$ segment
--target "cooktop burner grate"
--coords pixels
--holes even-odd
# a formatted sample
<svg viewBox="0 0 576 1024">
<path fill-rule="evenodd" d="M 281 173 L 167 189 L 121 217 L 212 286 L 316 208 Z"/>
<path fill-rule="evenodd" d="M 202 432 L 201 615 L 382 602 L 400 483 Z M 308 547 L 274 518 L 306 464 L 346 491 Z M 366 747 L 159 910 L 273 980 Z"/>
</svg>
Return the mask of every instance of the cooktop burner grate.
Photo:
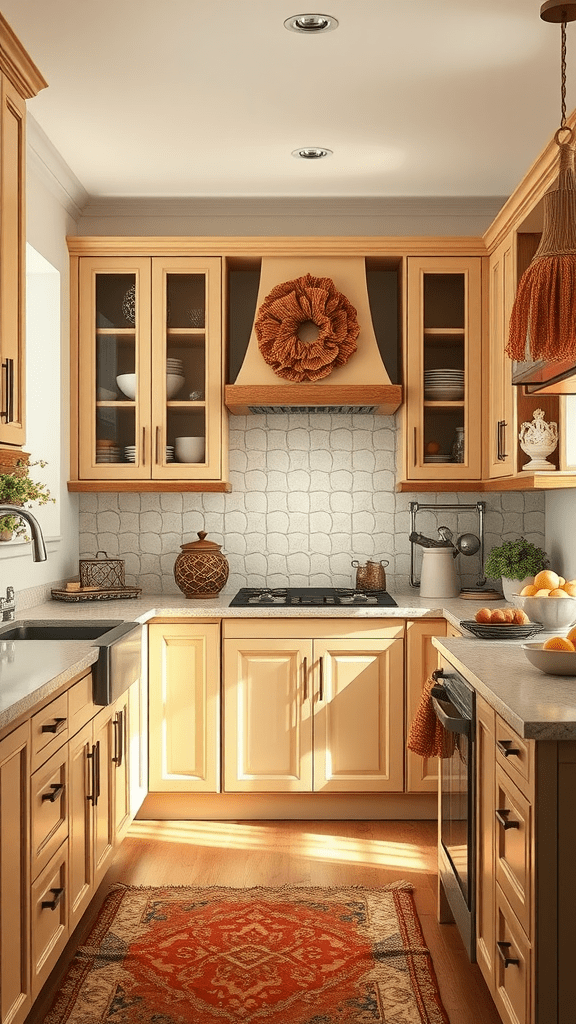
<svg viewBox="0 0 576 1024">
<path fill-rule="evenodd" d="M 242 588 L 230 602 L 230 607 L 275 606 L 307 606 L 314 607 L 337 606 L 355 606 L 396 607 L 397 603 L 387 591 L 360 591 L 342 588 L 311 588 Z"/>
</svg>

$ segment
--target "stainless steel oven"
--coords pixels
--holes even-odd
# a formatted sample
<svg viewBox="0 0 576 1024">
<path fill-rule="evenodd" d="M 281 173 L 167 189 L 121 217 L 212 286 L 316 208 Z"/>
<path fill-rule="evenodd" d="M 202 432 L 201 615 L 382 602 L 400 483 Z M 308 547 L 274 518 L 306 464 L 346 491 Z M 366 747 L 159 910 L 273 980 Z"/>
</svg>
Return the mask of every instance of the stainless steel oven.
<svg viewBox="0 0 576 1024">
<path fill-rule="evenodd" d="M 435 684 L 431 690 L 432 706 L 444 730 L 443 755 L 439 760 L 439 862 L 440 906 L 447 906 L 458 927 L 470 960 L 475 960 L 475 692 L 462 676 L 450 667 L 450 671 L 441 668 L 433 673 Z"/>
</svg>

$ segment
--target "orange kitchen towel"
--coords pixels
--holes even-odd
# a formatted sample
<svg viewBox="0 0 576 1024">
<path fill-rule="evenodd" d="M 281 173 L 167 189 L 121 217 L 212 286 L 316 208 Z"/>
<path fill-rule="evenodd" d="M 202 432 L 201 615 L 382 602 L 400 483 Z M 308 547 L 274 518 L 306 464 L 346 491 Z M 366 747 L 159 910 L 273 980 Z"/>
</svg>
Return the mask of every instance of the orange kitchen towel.
<svg viewBox="0 0 576 1024">
<path fill-rule="evenodd" d="M 436 716 L 431 701 L 431 689 L 435 684 L 435 680 L 430 676 L 424 684 L 420 700 L 408 734 L 407 749 L 423 757 L 450 757 L 454 750 L 453 736 L 446 731 Z"/>
</svg>

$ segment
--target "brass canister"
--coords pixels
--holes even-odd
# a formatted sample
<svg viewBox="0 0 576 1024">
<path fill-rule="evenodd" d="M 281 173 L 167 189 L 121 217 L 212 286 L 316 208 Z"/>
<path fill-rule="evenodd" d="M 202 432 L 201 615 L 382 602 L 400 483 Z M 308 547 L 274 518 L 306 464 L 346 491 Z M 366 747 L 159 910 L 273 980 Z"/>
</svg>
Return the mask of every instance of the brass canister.
<svg viewBox="0 0 576 1024">
<path fill-rule="evenodd" d="M 174 574 L 177 585 L 188 599 L 213 598 L 217 596 L 227 581 L 229 573 L 229 567 L 226 557 L 222 554 L 220 545 L 205 539 L 207 535 L 205 531 L 198 531 L 199 540 L 181 545 L 181 553 L 177 556 L 174 568 Z"/>
<path fill-rule="evenodd" d="M 382 591 L 386 590 L 386 581 L 385 566 L 390 565 L 388 560 L 383 559 L 378 562 L 368 561 L 364 564 L 360 564 L 357 560 L 353 560 L 351 564 L 356 570 L 356 589 L 363 591 Z"/>
</svg>

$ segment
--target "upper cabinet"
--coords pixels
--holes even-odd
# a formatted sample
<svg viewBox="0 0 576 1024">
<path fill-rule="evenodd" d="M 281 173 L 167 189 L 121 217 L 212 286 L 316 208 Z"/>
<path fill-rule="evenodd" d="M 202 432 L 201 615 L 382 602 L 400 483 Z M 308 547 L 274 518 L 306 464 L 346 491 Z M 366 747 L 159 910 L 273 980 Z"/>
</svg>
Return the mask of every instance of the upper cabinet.
<svg viewBox="0 0 576 1024">
<path fill-rule="evenodd" d="M 515 472 L 517 436 L 516 419 L 516 397 L 515 388 L 512 384 L 511 363 L 505 351 L 508 338 L 508 327 L 516 289 L 516 242 L 514 232 L 498 246 L 489 258 L 489 308 L 488 345 L 485 390 L 486 427 L 484 437 L 485 476 L 490 479 L 508 476 Z"/>
<path fill-rule="evenodd" d="M 482 260 L 477 257 L 408 257 L 407 292 L 407 330 L 405 354 L 406 403 L 404 413 L 404 477 L 406 481 L 447 481 L 451 487 L 461 480 L 478 480 L 481 475 L 481 292 Z"/>
<path fill-rule="evenodd" d="M 21 447 L 25 444 L 25 246 L 26 242 L 25 211 L 26 99 L 35 96 L 47 84 L 0 13 L 0 381 L 0 444 Z"/>
<path fill-rule="evenodd" d="M 70 488 L 74 490 L 227 490 L 222 401 L 221 260 L 217 257 L 109 256 L 72 257 L 72 277 L 77 283 L 78 304 L 77 337 L 73 326 L 73 368 L 72 435 L 77 428 L 77 445 L 73 447 Z"/>
</svg>

